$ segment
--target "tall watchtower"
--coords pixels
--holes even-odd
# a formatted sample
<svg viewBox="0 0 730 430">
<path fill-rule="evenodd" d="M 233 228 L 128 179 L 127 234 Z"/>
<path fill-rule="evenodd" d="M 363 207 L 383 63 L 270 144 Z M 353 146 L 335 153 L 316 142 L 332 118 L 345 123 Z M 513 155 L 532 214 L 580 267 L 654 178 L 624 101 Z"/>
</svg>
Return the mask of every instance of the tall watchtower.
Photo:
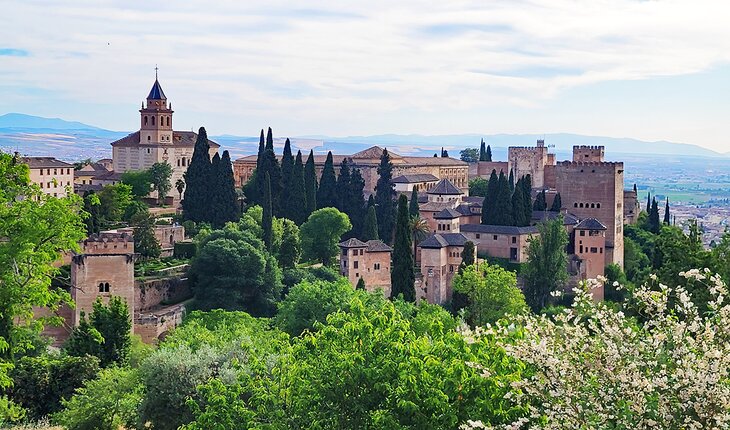
<svg viewBox="0 0 730 430">
<path fill-rule="evenodd" d="M 583 145 L 579 146 L 575 145 L 577 146 L 573 146 L 573 162 L 594 162 L 598 163 L 606 161 L 604 155 L 605 150 L 604 146 L 589 146 Z"/>
<path fill-rule="evenodd" d="M 146 107 L 143 102 L 140 112 L 141 127 L 140 128 L 140 144 L 172 144 L 173 140 L 173 134 L 172 121 L 173 111 L 157 78 L 157 70 L 156 72 L 156 79 L 146 99 Z"/>
<path fill-rule="evenodd" d="M 133 323 L 134 299 L 134 243 L 131 235 L 124 233 L 101 233 L 90 236 L 81 243 L 82 252 L 72 257 L 71 272 L 72 297 L 76 305 L 72 318 L 72 327 L 79 324 L 81 310 L 87 314 L 91 312 L 93 303 L 100 297 L 107 303 L 111 296 L 120 296 L 127 302 L 130 312 L 130 317 Z"/>
</svg>

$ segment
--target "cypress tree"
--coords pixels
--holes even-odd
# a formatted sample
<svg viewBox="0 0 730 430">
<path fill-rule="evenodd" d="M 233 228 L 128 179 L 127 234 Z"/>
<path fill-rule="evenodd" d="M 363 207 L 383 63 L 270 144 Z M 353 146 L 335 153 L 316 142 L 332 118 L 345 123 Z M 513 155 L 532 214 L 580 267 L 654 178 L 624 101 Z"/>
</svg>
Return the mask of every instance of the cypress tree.
<svg viewBox="0 0 730 430">
<path fill-rule="evenodd" d="M 392 243 L 395 226 L 395 203 L 394 199 L 396 195 L 392 181 L 392 164 L 387 149 L 384 148 L 378 169 L 379 178 L 376 184 L 375 191 L 375 205 L 378 223 L 380 239 L 387 243 Z"/>
<path fill-rule="evenodd" d="M 207 214 L 206 218 L 214 227 L 222 227 L 222 221 L 221 213 L 222 205 L 221 182 L 219 181 L 220 163 L 221 159 L 219 153 L 215 153 L 211 160 L 211 181 L 209 184 L 209 203 L 206 209 Z"/>
<path fill-rule="evenodd" d="M 498 178 L 496 173 L 496 169 L 493 169 L 490 175 L 482 207 L 482 218 L 481 223 L 487 225 L 493 225 L 495 218 L 496 202 L 495 202 L 498 192 Z"/>
<path fill-rule="evenodd" d="M 554 198 L 550 209 L 551 212 L 560 212 L 562 208 L 562 204 L 561 197 L 560 193 L 557 193 Z"/>
<path fill-rule="evenodd" d="M 646 210 L 647 214 L 650 212 L 651 208 L 651 196 L 649 191 L 647 194 L 647 202 L 645 210 Z"/>
<path fill-rule="evenodd" d="M 546 194 L 544 190 L 537 194 L 537 195 L 533 205 L 533 210 L 536 211 L 544 211 L 547 209 Z"/>
<path fill-rule="evenodd" d="M 652 199 L 651 208 L 649 214 L 649 225 L 650 231 L 656 234 L 660 233 L 661 226 L 659 216 L 659 211 L 657 202 L 655 198 Z"/>
<path fill-rule="evenodd" d="M 486 151 L 486 161 L 491 162 L 492 162 L 492 154 L 491 147 L 492 146 L 488 145 Z"/>
<path fill-rule="evenodd" d="M 274 214 L 279 214 L 279 199 L 281 192 L 281 171 L 278 160 L 275 154 L 273 144 L 273 136 L 272 129 L 269 127 L 267 134 L 264 156 L 260 167 L 263 179 L 267 172 L 270 177 L 271 199 L 272 209 Z M 264 189 L 261 188 L 261 196 L 264 196 Z M 261 187 L 266 187 L 264 183 L 261 183 Z"/>
<path fill-rule="evenodd" d="M 374 207 L 375 203 L 374 196 L 372 193 L 368 198 L 367 204 L 367 208 Z"/>
<path fill-rule="evenodd" d="M 635 182 L 633 185 L 633 189 L 634 193 L 635 193 L 639 192 L 637 190 L 637 185 Z"/>
<path fill-rule="evenodd" d="M 261 129 L 257 155 L 257 163 L 256 168 L 253 172 L 248 182 L 244 185 L 243 189 L 247 202 L 252 205 L 256 204 L 261 205 L 262 199 L 261 191 L 263 188 L 263 178 L 265 174 L 261 172 L 261 163 L 263 162 L 265 154 L 265 143 L 264 130 Z"/>
<path fill-rule="evenodd" d="M 668 196 L 666 199 L 664 215 L 663 222 L 666 225 L 670 225 L 670 209 L 669 205 Z"/>
<path fill-rule="evenodd" d="M 345 192 L 347 195 L 346 212 L 350 218 L 352 229 L 348 234 L 352 237 L 357 237 L 361 235 L 366 213 L 366 203 L 364 197 L 365 182 L 359 169 L 352 167 L 351 172 L 349 186 Z"/>
<path fill-rule="evenodd" d="M 418 198 L 418 192 L 415 186 L 412 191 L 410 200 L 409 205 L 409 214 L 412 218 L 420 215 L 419 209 Z"/>
<path fill-rule="evenodd" d="M 369 206 L 367 212 L 360 239 L 364 241 L 372 240 L 376 240 L 379 238 L 378 231 L 378 227 L 376 211 L 374 206 Z"/>
<path fill-rule="evenodd" d="M 209 221 L 206 219 L 208 203 L 208 187 L 210 183 L 211 171 L 211 163 L 209 153 L 210 148 L 205 128 L 201 127 L 199 130 L 192 158 L 185 175 L 185 180 L 186 186 L 182 206 L 185 219 L 200 222 Z"/>
<path fill-rule="evenodd" d="M 524 203 L 524 189 L 522 185 L 522 178 L 517 183 L 516 187 L 512 195 L 511 201 L 512 207 L 513 221 L 513 225 L 518 226 L 524 226 L 528 225 L 529 220 L 525 220 Z"/>
<path fill-rule="evenodd" d="M 509 181 L 510 188 L 510 192 L 514 192 L 515 188 L 515 182 L 514 178 L 513 169 L 510 169 L 509 177 L 508 181 Z"/>
<path fill-rule="evenodd" d="M 522 178 L 524 197 L 525 206 L 524 207 L 524 219 L 526 219 L 528 224 L 531 222 L 532 218 L 533 209 L 532 202 L 532 186 L 531 175 L 527 174 Z"/>
<path fill-rule="evenodd" d="M 337 208 L 338 204 L 337 181 L 333 164 L 333 157 L 331 151 L 329 151 L 323 169 L 317 193 L 317 208 L 333 207 Z"/>
<path fill-rule="evenodd" d="M 396 298 L 401 294 L 404 300 L 414 302 L 416 298 L 414 285 L 415 281 L 414 266 L 412 251 L 412 244 L 410 228 L 410 219 L 408 211 L 408 200 L 405 195 L 401 195 L 398 200 L 398 207 L 396 227 L 393 255 L 393 261 L 391 275 L 391 298 Z"/>
<path fill-rule="evenodd" d="M 482 137 L 480 145 L 479 157 L 479 161 L 487 161 L 486 146 L 484 141 Z"/>
<path fill-rule="evenodd" d="M 495 224 L 500 225 L 507 225 L 505 226 L 513 225 L 513 220 L 511 196 L 507 179 L 503 172 L 501 172 L 498 181 L 498 189 L 496 203 L 497 201 L 497 209 L 495 213 L 497 217 Z"/>
<path fill-rule="evenodd" d="M 290 199 L 288 202 L 289 208 L 290 219 L 300 226 L 307 218 L 307 210 L 306 191 L 304 175 L 304 167 L 302 161 L 301 151 L 298 151 L 292 173 Z"/>
<path fill-rule="evenodd" d="M 294 158 L 292 154 L 290 140 L 287 138 L 284 145 L 283 154 L 281 161 L 281 183 L 282 185 L 279 199 L 280 203 L 280 216 L 285 218 L 292 219 L 292 208 L 291 204 L 293 176 L 294 162 Z"/>
<path fill-rule="evenodd" d="M 356 285 L 356 290 L 366 290 L 366 288 L 364 280 L 362 277 L 360 277 Z"/>
<path fill-rule="evenodd" d="M 349 201 L 349 197 L 347 191 L 349 189 L 351 180 L 351 172 L 346 157 L 341 161 L 339 175 L 336 180 L 336 190 L 341 191 L 336 194 L 336 203 L 335 207 L 342 212 L 351 215 L 348 211 Z"/>
<path fill-rule="evenodd" d="M 237 202 L 237 196 L 235 186 L 232 163 L 228 150 L 224 151 L 220 161 L 218 172 L 219 188 L 221 196 L 221 213 L 220 218 L 223 223 L 237 221 L 239 217 L 239 208 Z"/>
<path fill-rule="evenodd" d="M 266 247 L 269 252 L 272 250 L 273 236 L 273 226 L 272 228 L 273 220 L 272 195 L 271 188 L 271 177 L 267 171 L 264 181 L 264 190 L 263 211 L 262 220 L 263 240 Z"/>
<path fill-rule="evenodd" d="M 449 156 L 448 151 L 443 149 L 442 147 L 442 151 L 441 156 L 443 158 L 448 158 Z"/>
<path fill-rule="evenodd" d="M 311 149 L 306 163 L 304 173 L 306 203 L 305 220 L 313 211 L 317 209 L 317 201 L 316 197 L 317 193 L 317 185 L 315 161 L 313 152 Z"/>
</svg>

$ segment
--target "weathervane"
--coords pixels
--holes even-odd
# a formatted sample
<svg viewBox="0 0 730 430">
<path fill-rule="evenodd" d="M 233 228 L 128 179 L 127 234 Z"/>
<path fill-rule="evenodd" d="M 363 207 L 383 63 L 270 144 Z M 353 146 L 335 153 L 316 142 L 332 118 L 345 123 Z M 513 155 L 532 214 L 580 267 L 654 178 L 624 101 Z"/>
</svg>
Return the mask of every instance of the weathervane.
<svg viewBox="0 0 730 430">
<path fill-rule="evenodd" d="M 158 75 L 158 68 L 156 63 L 155 70 L 155 75 L 157 81 Z"/>
</svg>

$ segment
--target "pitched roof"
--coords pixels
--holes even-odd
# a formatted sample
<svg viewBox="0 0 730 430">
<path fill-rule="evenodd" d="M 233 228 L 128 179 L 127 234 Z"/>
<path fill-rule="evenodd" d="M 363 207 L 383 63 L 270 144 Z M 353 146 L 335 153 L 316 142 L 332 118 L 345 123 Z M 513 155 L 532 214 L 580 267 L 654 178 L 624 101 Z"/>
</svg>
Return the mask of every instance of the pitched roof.
<svg viewBox="0 0 730 430">
<path fill-rule="evenodd" d="M 63 162 L 53 157 L 23 157 L 22 159 L 23 163 L 27 164 L 31 169 L 42 168 L 62 168 L 73 167 L 73 165 L 68 163 Z"/>
<path fill-rule="evenodd" d="M 462 233 L 442 233 L 440 234 L 433 234 L 421 242 L 418 246 L 422 248 L 437 249 L 443 248 L 449 246 L 463 246 L 468 240 Z"/>
<path fill-rule="evenodd" d="M 147 99 L 158 100 L 166 100 L 166 97 L 160 85 L 158 80 L 156 79 L 147 98 Z"/>
<path fill-rule="evenodd" d="M 471 207 L 477 207 L 473 205 L 461 204 L 461 205 L 457 206 L 455 210 L 460 214 L 465 216 L 478 215 L 480 214 L 472 212 Z"/>
<path fill-rule="evenodd" d="M 582 220 L 579 224 L 575 226 L 575 229 L 588 230 L 607 230 L 606 226 L 598 220 L 594 218 L 589 218 Z"/>
<path fill-rule="evenodd" d="M 367 252 L 392 252 L 393 250 L 392 248 L 380 240 L 370 240 L 366 242 L 367 247 Z"/>
<path fill-rule="evenodd" d="M 427 202 L 419 205 L 419 210 L 429 212 L 439 212 L 447 208 L 453 208 L 454 202 Z"/>
<path fill-rule="evenodd" d="M 532 214 L 531 222 L 537 223 L 542 221 L 551 220 L 557 218 L 561 213 L 552 211 L 533 211 Z M 568 213 L 562 213 L 564 220 L 564 225 L 576 225 L 580 221 L 575 215 Z"/>
<path fill-rule="evenodd" d="M 392 179 L 392 183 L 415 183 L 430 182 L 434 182 L 439 181 L 437 177 L 431 174 L 405 174 Z"/>
<path fill-rule="evenodd" d="M 437 183 L 432 189 L 427 192 L 428 194 L 451 195 L 460 195 L 464 193 L 461 190 L 455 186 L 447 179 L 443 179 Z"/>
<path fill-rule="evenodd" d="M 171 143 L 159 144 L 151 144 L 154 145 L 158 145 L 164 147 L 187 146 L 194 146 L 197 139 L 197 133 L 190 131 L 173 131 L 173 138 Z M 126 136 L 111 143 L 112 147 L 134 147 L 145 146 L 149 148 L 150 144 L 140 144 L 140 132 L 138 131 Z M 208 138 L 208 142 L 211 148 L 218 148 L 221 146 Z"/>
<path fill-rule="evenodd" d="M 463 196 L 462 201 L 469 203 L 474 206 L 482 207 L 484 199 L 484 197 L 478 196 Z"/>
<path fill-rule="evenodd" d="M 92 177 L 93 180 L 99 180 L 116 181 L 120 181 L 122 177 L 122 173 L 120 172 L 110 171 L 107 171 L 100 173 L 95 176 Z"/>
<path fill-rule="evenodd" d="M 432 217 L 435 219 L 453 219 L 458 218 L 462 215 L 459 212 L 451 208 L 446 208 L 441 211 L 437 213 Z"/>
<path fill-rule="evenodd" d="M 354 159 L 379 159 L 383 156 L 384 149 L 376 145 L 351 155 L 350 157 Z M 391 151 L 388 151 L 389 157 L 391 161 L 395 159 L 401 159 L 401 156 Z"/>
<path fill-rule="evenodd" d="M 494 234 L 517 235 L 534 234 L 538 232 L 537 226 L 527 226 L 523 227 L 495 225 L 471 224 L 460 225 L 460 230 L 463 232 L 475 233 Z"/>
<path fill-rule="evenodd" d="M 351 238 L 347 240 L 338 244 L 338 246 L 339 246 L 343 248 L 350 248 L 365 247 L 369 246 L 366 243 L 359 240 L 355 238 Z"/>
</svg>

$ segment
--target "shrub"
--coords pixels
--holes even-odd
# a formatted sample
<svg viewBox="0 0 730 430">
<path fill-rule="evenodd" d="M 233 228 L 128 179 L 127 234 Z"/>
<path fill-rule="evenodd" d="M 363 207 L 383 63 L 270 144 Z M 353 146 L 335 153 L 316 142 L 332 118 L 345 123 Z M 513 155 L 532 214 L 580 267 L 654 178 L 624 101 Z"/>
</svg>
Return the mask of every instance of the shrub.
<svg viewBox="0 0 730 430">
<path fill-rule="evenodd" d="M 174 245 L 174 249 L 173 254 L 175 259 L 188 259 L 192 258 L 196 255 L 197 251 L 197 246 L 195 242 L 189 241 L 185 241 L 183 242 L 176 242 Z"/>
</svg>

